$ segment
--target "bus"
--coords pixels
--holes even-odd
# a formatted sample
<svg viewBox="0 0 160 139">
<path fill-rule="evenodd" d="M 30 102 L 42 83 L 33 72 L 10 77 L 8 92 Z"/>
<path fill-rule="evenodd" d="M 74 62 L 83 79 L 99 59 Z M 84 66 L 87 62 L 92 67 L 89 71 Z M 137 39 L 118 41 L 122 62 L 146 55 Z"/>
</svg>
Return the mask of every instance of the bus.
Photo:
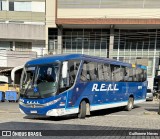
<svg viewBox="0 0 160 139">
<path fill-rule="evenodd" d="M 44 57 L 32 60 L 27 62 L 24 67 L 21 78 L 20 89 L 20 93 L 19 108 L 22 113 L 26 115 L 55 116 L 53 117 L 66 115 L 75 114 L 80 118 L 84 118 L 88 115 L 90 115 L 90 112 L 97 110 L 118 107 L 123 106 L 129 111 L 133 108 L 135 104 L 143 102 L 146 100 L 147 80 L 147 72 L 145 66 L 126 63 L 118 61 L 111 59 L 85 55 L 81 54 L 67 54 L 65 55 L 59 55 Z"/>
</svg>

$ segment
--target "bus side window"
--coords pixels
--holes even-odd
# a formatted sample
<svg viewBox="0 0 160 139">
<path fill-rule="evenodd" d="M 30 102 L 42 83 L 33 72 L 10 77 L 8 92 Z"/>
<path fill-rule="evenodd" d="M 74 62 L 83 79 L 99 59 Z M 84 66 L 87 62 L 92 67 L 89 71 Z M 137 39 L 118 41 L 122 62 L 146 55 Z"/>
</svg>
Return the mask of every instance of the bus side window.
<svg viewBox="0 0 160 139">
<path fill-rule="evenodd" d="M 128 81 L 129 79 L 129 71 L 127 67 L 123 67 L 124 69 L 124 81 Z"/>
<path fill-rule="evenodd" d="M 142 70 L 143 72 L 143 77 L 142 81 L 146 81 L 147 79 L 147 70 Z"/>
<path fill-rule="evenodd" d="M 96 80 L 97 76 L 97 63 L 93 62 L 84 61 L 82 70 L 81 75 L 81 80 L 84 81 L 91 81 L 89 80 L 93 81 Z"/>
<path fill-rule="evenodd" d="M 103 66 L 104 80 L 107 81 L 111 81 L 111 69 L 109 64 L 104 64 Z"/>
<path fill-rule="evenodd" d="M 112 77 L 112 81 L 121 81 L 121 77 L 120 72 L 121 69 L 120 66 L 116 65 L 111 65 Z"/>
<path fill-rule="evenodd" d="M 107 64 L 99 63 L 98 66 L 98 80 L 101 81 L 111 81 L 111 69 L 109 64 Z"/>
<path fill-rule="evenodd" d="M 83 66 L 80 79 L 83 81 L 87 81 L 87 62 L 86 64 L 84 61 Z"/>
<path fill-rule="evenodd" d="M 128 73 L 128 77 L 129 75 L 128 81 L 131 82 L 133 81 L 133 69 L 131 68 L 127 68 L 126 72 L 127 70 Z"/>
<path fill-rule="evenodd" d="M 141 82 L 143 77 L 142 70 L 143 69 L 138 68 L 137 67 L 136 72 L 137 81 Z"/>
<path fill-rule="evenodd" d="M 69 80 L 70 84 L 69 82 L 70 86 L 72 86 L 74 84 L 75 80 L 78 70 L 79 64 L 80 66 L 80 61 L 78 60 L 70 60 L 68 63 L 68 70 L 69 76 Z"/>
<path fill-rule="evenodd" d="M 137 81 L 136 74 L 136 68 L 133 68 L 133 81 Z"/>
<path fill-rule="evenodd" d="M 125 67 L 121 66 L 120 70 L 119 81 L 123 82 L 124 81 L 125 71 Z"/>
<path fill-rule="evenodd" d="M 101 63 L 98 63 L 98 80 L 100 81 L 104 81 L 103 66 Z"/>
<path fill-rule="evenodd" d="M 96 72 L 96 65 L 98 65 L 94 62 L 89 62 L 88 65 L 88 71 L 90 78 L 90 80 L 94 81 L 95 79 L 96 81 L 96 75 L 97 77 Z"/>
<path fill-rule="evenodd" d="M 142 81 L 146 81 L 147 79 L 147 71 L 144 69 L 142 69 L 142 72 L 143 76 Z"/>
</svg>

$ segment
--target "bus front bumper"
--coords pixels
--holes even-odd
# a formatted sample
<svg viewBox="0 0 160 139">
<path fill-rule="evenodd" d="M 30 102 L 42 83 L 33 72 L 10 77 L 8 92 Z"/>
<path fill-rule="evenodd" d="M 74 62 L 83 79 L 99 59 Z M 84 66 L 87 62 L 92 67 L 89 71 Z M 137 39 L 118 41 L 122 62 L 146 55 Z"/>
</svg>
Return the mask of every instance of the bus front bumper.
<svg viewBox="0 0 160 139">
<path fill-rule="evenodd" d="M 43 108 L 43 109 L 25 108 L 22 106 L 19 107 L 21 113 L 27 115 L 36 115 L 43 116 L 41 115 L 46 116 L 60 116 L 72 114 L 75 114 L 79 112 L 79 108 L 74 108 L 64 109 L 66 108 L 51 109 L 50 110 Z"/>
</svg>

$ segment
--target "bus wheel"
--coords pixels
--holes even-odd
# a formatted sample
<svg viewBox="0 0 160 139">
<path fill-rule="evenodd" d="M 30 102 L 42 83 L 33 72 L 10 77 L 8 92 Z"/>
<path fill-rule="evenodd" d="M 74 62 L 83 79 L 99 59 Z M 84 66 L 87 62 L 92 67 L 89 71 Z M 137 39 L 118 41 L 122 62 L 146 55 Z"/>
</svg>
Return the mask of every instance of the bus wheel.
<svg viewBox="0 0 160 139">
<path fill-rule="evenodd" d="M 78 118 L 83 119 L 85 118 L 86 114 L 86 102 L 83 100 L 80 105 L 79 109 Z"/>
<path fill-rule="evenodd" d="M 128 111 L 131 111 L 133 107 L 134 103 L 134 99 L 131 97 L 129 97 L 128 103 L 125 109 Z"/>
</svg>

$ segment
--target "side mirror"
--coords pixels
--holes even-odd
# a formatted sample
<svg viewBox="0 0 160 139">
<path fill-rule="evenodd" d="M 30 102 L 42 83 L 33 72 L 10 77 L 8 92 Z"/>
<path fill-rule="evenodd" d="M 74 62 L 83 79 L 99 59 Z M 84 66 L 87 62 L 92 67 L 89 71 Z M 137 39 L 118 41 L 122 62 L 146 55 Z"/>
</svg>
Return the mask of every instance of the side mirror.
<svg viewBox="0 0 160 139">
<path fill-rule="evenodd" d="M 68 68 L 68 61 L 64 61 L 62 67 L 62 78 L 67 78 Z"/>
</svg>

